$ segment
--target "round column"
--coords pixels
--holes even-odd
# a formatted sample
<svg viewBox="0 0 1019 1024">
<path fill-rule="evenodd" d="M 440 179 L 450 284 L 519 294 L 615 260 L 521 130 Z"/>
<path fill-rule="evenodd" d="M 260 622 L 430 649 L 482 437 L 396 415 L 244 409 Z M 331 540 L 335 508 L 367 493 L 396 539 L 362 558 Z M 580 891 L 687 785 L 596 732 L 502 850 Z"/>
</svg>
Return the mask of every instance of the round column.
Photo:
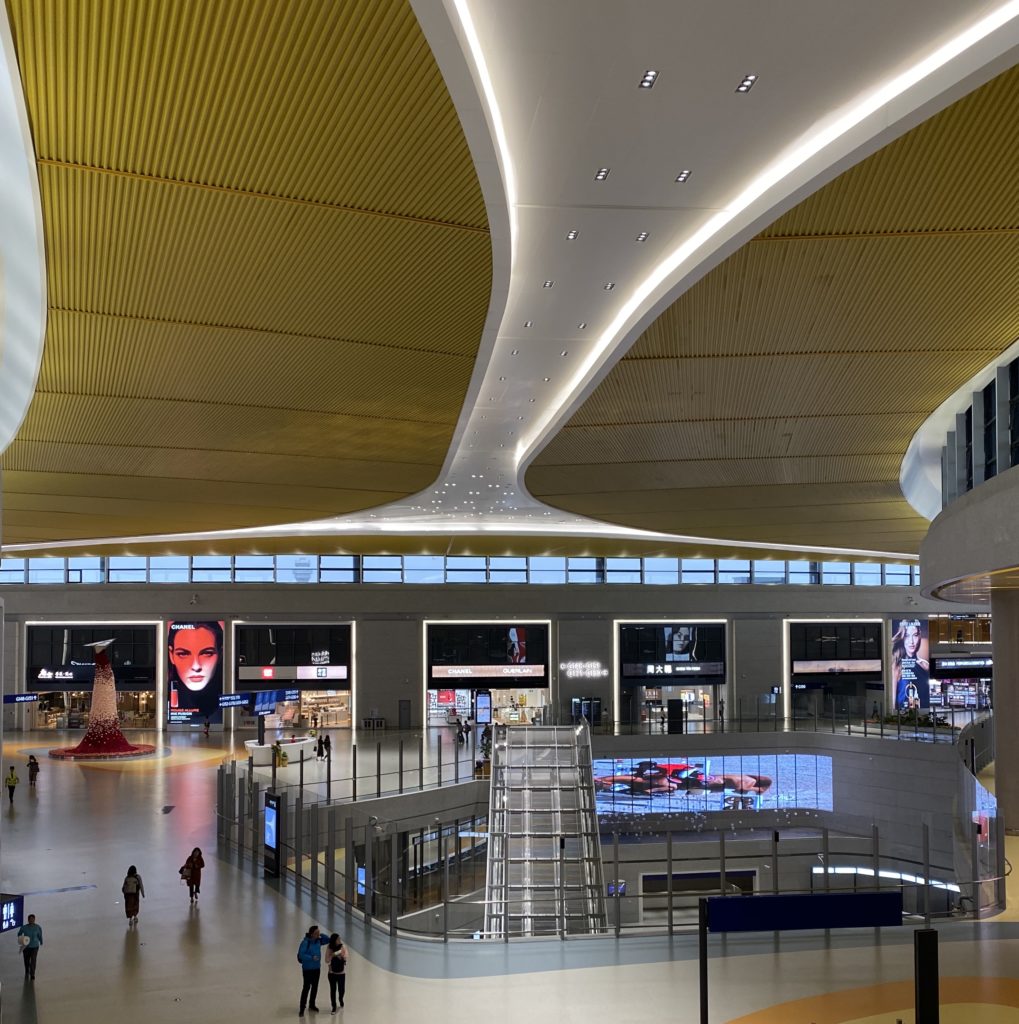
<svg viewBox="0 0 1019 1024">
<path fill-rule="evenodd" d="M 1019 833 L 1019 745 L 1010 731 L 1019 720 L 1019 591 L 992 591 L 993 698 L 995 730 L 995 777 L 998 808 L 1008 832 Z"/>
</svg>

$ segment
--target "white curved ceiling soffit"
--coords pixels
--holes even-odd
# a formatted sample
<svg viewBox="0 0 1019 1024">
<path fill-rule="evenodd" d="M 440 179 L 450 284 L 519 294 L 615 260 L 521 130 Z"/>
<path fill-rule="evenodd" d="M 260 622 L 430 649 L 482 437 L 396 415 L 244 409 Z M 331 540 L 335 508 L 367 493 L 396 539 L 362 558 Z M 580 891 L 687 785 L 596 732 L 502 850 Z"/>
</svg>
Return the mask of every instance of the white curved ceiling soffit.
<svg viewBox="0 0 1019 1024">
<path fill-rule="evenodd" d="M 46 323 L 46 279 L 41 208 L 34 151 L 14 47 L 5 6 L 0 6 L 0 353 L 0 379 L 3 383 L 3 398 L 0 402 L 0 452 L 10 444 L 25 416 L 34 392 L 42 355 Z"/>
<path fill-rule="evenodd" d="M 579 518 L 539 504 L 521 486 L 526 467 L 648 324 L 686 289 L 781 213 L 859 160 L 1014 63 L 1019 47 L 1019 0 L 1003 4 L 929 0 L 891 5 L 879 0 L 852 4 L 797 0 L 710 5 L 660 0 L 625 6 L 610 0 L 514 0 L 411 0 L 462 121 L 486 200 L 493 239 L 493 297 L 470 387 L 441 477 L 427 492 L 365 514 L 245 530 L 64 542 L 59 548 L 246 539 L 275 538 L 493 534 L 501 536 L 571 535 L 868 557 L 916 558 L 906 553 L 741 542 L 650 533 Z M 639 87 L 646 71 L 658 72 L 652 88 Z M 750 91 L 736 91 L 747 74 L 756 76 Z M 4 550 L 39 550 L 42 545 L 17 545 Z"/>
</svg>

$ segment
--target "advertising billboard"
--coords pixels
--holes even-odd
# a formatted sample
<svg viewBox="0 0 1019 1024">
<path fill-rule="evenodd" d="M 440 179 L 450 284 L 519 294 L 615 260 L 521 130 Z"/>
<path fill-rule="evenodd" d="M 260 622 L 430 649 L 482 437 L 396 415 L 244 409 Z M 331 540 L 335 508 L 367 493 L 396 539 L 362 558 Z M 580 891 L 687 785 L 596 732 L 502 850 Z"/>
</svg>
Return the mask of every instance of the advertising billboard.
<svg viewBox="0 0 1019 1024">
<path fill-rule="evenodd" d="M 674 755 L 593 760 L 593 769 L 598 820 L 607 820 L 620 815 L 626 816 L 673 813 L 705 813 L 723 811 L 750 811 L 798 808 L 824 810 L 833 810 L 832 759 L 827 756 L 799 754 L 727 755 L 715 757 Z"/>
<path fill-rule="evenodd" d="M 484 688 L 528 687 L 547 687 L 549 678 L 548 637 L 547 623 L 495 623 L 429 623 L 427 629 L 428 685 L 430 689 L 445 690 L 462 680 L 480 679 Z"/>
<path fill-rule="evenodd" d="M 900 709 L 928 709 L 930 705 L 930 672 L 928 623 L 926 618 L 892 619 L 891 668 L 895 708 Z"/>
<path fill-rule="evenodd" d="M 235 670 L 238 689 L 276 689 L 282 684 L 294 684 L 302 690 L 351 690 L 351 664 L 352 628 L 350 624 L 304 624 L 240 623 L 235 626 L 234 643 Z"/>
<path fill-rule="evenodd" d="M 114 637 L 116 641 L 106 650 L 120 691 L 154 691 L 156 687 L 157 641 L 156 624 L 92 624 L 84 623 L 72 625 L 53 625 L 35 624 L 26 626 L 26 690 L 40 692 L 90 690 L 94 679 L 94 654 L 88 644 Z"/>
<path fill-rule="evenodd" d="M 223 648 L 224 622 L 220 620 L 175 619 L 167 623 L 167 723 L 202 726 L 206 720 L 214 724 L 223 721 L 218 699 L 223 692 Z"/>
<path fill-rule="evenodd" d="M 725 678 L 725 625 L 721 623 L 712 624 L 704 623 L 670 623 L 621 624 L 619 635 L 620 672 L 623 680 L 633 681 L 654 678 L 657 683 L 664 683 L 672 678 L 709 677 Z"/>
</svg>

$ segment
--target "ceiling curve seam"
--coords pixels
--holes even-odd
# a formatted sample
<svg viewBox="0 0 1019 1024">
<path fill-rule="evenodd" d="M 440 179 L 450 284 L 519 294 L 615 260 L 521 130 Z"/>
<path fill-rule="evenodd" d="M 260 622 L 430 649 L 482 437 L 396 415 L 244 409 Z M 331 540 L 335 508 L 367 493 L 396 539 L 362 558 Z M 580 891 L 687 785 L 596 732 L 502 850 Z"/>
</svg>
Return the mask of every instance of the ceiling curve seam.
<svg viewBox="0 0 1019 1024">
<path fill-rule="evenodd" d="M 35 390 L 42 355 L 46 323 L 46 282 L 41 205 L 32 139 L 6 7 L 0 7 L 0 226 L 0 369 L 4 392 L 0 408 L 0 453 L 9 446 L 25 417 Z"/>
</svg>

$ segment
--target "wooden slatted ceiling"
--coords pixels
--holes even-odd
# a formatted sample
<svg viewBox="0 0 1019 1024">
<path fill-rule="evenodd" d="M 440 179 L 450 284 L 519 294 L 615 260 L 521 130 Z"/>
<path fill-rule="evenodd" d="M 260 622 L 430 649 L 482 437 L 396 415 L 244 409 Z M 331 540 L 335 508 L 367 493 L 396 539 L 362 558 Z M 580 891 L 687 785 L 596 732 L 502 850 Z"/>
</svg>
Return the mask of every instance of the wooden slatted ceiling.
<svg viewBox="0 0 1019 1024">
<path fill-rule="evenodd" d="M 4 542 L 247 526 L 354 511 L 413 493 L 433 480 L 447 451 L 475 358 L 490 291 L 490 245 L 482 196 L 459 122 L 433 58 L 406 1 L 327 5 L 315 0 L 7 0 L 39 164 L 49 280 L 49 324 L 37 395 L 18 437 L 4 456 Z"/>
<path fill-rule="evenodd" d="M 752 540 L 916 551 L 927 526 L 903 500 L 897 483 L 901 459 L 916 428 L 942 401 L 1019 337 L 1015 283 L 1019 278 L 1019 180 L 1013 164 L 1019 145 L 1019 69 L 1010 70 L 856 166 L 791 210 L 682 296 L 650 327 L 531 467 L 526 483 L 535 495 L 560 508 L 633 527 Z"/>
</svg>

